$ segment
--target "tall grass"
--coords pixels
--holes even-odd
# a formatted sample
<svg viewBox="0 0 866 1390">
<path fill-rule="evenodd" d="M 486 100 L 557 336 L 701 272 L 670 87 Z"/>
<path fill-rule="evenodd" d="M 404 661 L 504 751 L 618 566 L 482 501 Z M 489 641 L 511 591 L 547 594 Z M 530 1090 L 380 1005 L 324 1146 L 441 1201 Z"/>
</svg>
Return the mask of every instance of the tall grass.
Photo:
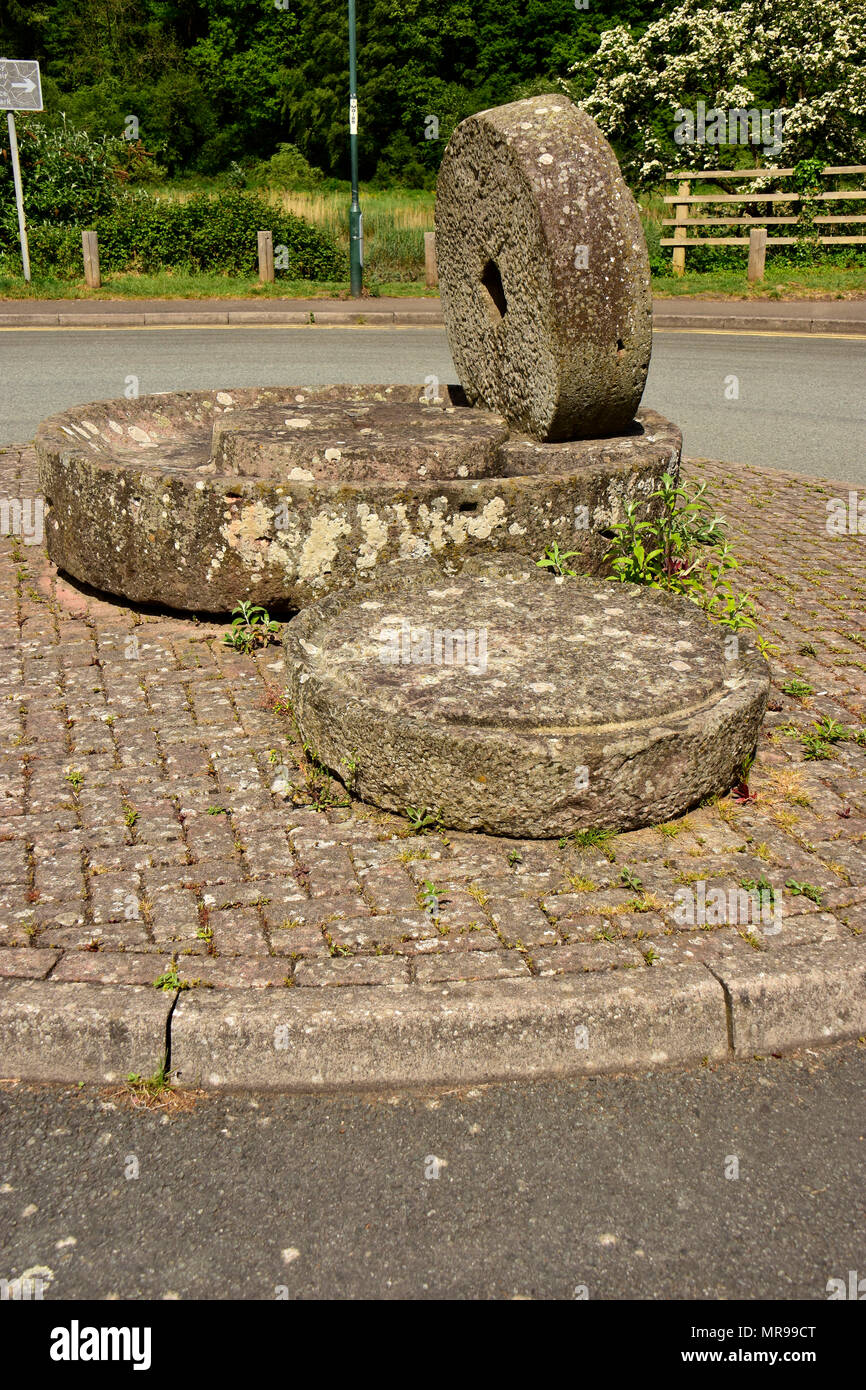
<svg viewBox="0 0 866 1390">
<path fill-rule="evenodd" d="M 387 192 L 364 189 L 361 198 L 363 221 L 365 276 L 372 283 L 418 281 L 424 278 L 424 232 L 434 230 L 434 194 L 427 192 Z M 348 250 L 348 195 L 340 191 L 269 191 L 268 200 L 284 211 L 289 211 L 328 231 L 338 243 Z"/>
<path fill-rule="evenodd" d="M 363 190 L 361 199 L 364 221 L 365 269 L 372 282 L 422 281 L 424 275 L 424 232 L 434 230 L 434 209 L 435 195 L 431 192 L 395 192 Z M 270 201 L 283 210 L 292 212 L 327 230 L 339 243 L 348 249 L 348 194 L 339 191 L 329 192 L 304 191 L 284 192 L 271 191 L 267 195 Z M 665 255 L 658 244 L 663 232 L 660 220 L 669 214 L 661 191 L 640 197 L 641 219 L 651 252 L 656 257 Z"/>
<path fill-rule="evenodd" d="M 424 232 L 434 230 L 434 192 L 392 192 L 363 189 L 361 197 L 364 222 L 365 272 L 372 282 L 418 281 L 424 278 Z M 339 191 L 327 192 L 305 191 L 283 192 L 271 191 L 265 196 L 282 210 L 292 212 L 325 229 L 348 250 L 348 194 Z M 667 212 L 660 192 L 641 199 L 640 207 L 642 220 L 652 251 L 658 251 L 658 240 L 662 234 L 661 219 Z"/>
<path fill-rule="evenodd" d="M 424 232 L 434 230 L 434 193 L 424 191 L 389 191 L 361 188 L 361 202 L 363 217 L 365 281 L 369 284 L 418 282 L 424 279 Z M 296 214 L 326 231 L 348 252 L 349 239 L 348 216 L 350 195 L 347 183 L 344 189 L 283 191 L 264 187 L 256 190 L 278 209 Z M 181 185 L 165 185 L 155 191 L 157 197 L 172 201 L 185 201 L 206 187 L 186 180 Z"/>
</svg>

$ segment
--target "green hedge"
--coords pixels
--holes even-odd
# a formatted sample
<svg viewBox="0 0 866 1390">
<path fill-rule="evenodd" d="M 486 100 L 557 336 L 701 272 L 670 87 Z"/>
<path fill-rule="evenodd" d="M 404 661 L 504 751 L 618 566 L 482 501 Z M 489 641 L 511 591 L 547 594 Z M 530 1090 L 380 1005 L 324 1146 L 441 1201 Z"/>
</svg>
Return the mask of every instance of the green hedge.
<svg viewBox="0 0 866 1390">
<path fill-rule="evenodd" d="M 228 191 L 218 196 L 198 195 L 183 203 L 165 202 L 142 194 L 122 200 L 113 212 L 97 217 L 89 224 L 98 234 L 101 270 L 106 271 L 138 270 L 145 273 L 174 268 L 190 271 L 216 271 L 234 274 L 253 273 L 257 270 L 257 231 L 271 229 L 275 246 L 284 245 L 288 248 L 288 268 L 275 272 L 292 280 L 342 280 L 348 276 L 347 257 L 327 234 L 293 214 L 280 212 L 264 199 L 247 193 Z M 34 267 L 80 278 L 82 271 L 81 228 L 45 225 L 29 228 Z"/>
<path fill-rule="evenodd" d="M 28 225 L 68 225 L 75 222 L 88 226 L 93 218 L 108 214 L 116 204 L 120 184 L 116 170 L 119 156 L 130 157 L 122 139 L 93 138 L 85 131 L 65 127 L 51 129 L 41 122 L 19 117 L 17 134 Z M 7 125 L 4 120 L 0 126 L 0 247 L 17 246 L 17 219 Z"/>
</svg>

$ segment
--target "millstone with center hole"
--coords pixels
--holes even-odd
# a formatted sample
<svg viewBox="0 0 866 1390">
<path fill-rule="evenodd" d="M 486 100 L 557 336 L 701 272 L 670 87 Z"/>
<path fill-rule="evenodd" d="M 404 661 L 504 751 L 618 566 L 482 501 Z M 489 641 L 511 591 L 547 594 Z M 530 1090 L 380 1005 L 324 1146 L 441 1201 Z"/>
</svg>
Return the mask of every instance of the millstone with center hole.
<svg viewBox="0 0 866 1390">
<path fill-rule="evenodd" d="M 427 567 L 330 596 L 293 618 L 285 633 L 290 694 L 301 736 L 362 800 L 401 814 L 411 807 L 438 814 L 446 827 L 519 837 L 552 837 L 589 827 L 627 829 L 671 819 L 709 795 L 728 792 L 743 761 L 753 751 L 769 693 L 768 667 L 749 639 L 714 626 L 689 600 L 655 590 L 588 579 L 557 581 L 535 567 L 505 560 L 472 562 L 453 578 Z"/>
<path fill-rule="evenodd" d="M 457 125 L 444 155 L 437 182 L 436 229 L 440 293 L 451 354 L 470 403 L 484 405 L 539 439 L 551 441 L 617 435 L 628 426 L 641 399 L 650 360 L 652 310 L 648 256 L 637 207 L 620 172 L 615 155 L 591 119 L 562 95 L 524 100 L 475 114 Z"/>
</svg>

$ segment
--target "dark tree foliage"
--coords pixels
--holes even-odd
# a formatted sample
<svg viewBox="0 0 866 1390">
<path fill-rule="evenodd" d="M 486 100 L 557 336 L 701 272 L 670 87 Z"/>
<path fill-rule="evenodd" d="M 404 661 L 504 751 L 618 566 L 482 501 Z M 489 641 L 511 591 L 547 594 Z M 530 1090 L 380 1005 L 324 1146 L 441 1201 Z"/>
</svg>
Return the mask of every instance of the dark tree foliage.
<svg viewBox="0 0 866 1390">
<path fill-rule="evenodd" d="M 129 114 L 138 118 L 145 147 L 153 148 L 170 171 L 215 172 L 236 161 L 268 158 L 282 141 L 296 144 L 311 163 L 340 178 L 347 174 L 347 0 L 289 0 L 286 10 L 267 0 L 0 0 L 0 55 L 39 58 L 44 66 L 47 121 L 59 120 L 59 113 L 95 134 L 120 135 Z M 358 0 L 361 175 L 422 186 L 431 183 L 452 125 L 471 112 L 535 91 L 551 90 L 576 59 L 588 73 L 601 30 L 623 21 L 642 28 L 667 7 L 644 0 L 591 0 L 591 9 L 578 11 L 573 0 Z M 429 117 L 438 120 L 438 139 L 425 138 L 436 129 Z"/>
</svg>

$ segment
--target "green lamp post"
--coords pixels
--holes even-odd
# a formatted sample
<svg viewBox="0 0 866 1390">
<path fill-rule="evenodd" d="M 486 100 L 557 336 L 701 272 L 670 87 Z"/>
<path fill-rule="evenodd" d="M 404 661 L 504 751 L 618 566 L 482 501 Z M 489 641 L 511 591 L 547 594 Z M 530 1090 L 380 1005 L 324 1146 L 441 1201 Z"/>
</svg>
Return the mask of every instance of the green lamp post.
<svg viewBox="0 0 866 1390">
<path fill-rule="evenodd" d="M 349 120 L 351 173 L 351 202 L 349 218 L 350 238 L 350 292 L 353 297 L 361 296 L 363 280 L 363 224 L 358 192 L 358 122 L 355 0 L 348 0 L 349 44 L 349 71 L 350 93 Z"/>
</svg>

